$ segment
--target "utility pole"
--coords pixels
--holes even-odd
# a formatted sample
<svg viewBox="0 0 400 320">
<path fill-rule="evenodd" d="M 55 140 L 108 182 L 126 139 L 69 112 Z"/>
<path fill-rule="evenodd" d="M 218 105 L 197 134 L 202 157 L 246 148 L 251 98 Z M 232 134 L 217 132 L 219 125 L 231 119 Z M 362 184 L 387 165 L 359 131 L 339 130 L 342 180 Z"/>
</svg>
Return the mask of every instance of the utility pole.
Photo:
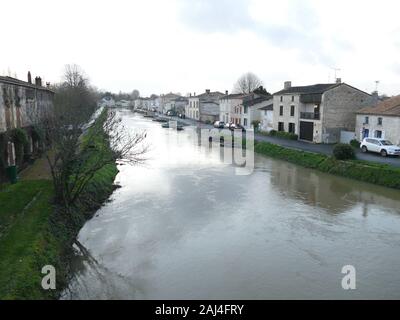
<svg viewBox="0 0 400 320">
<path fill-rule="evenodd" d="M 336 82 L 337 78 L 337 72 L 341 71 L 341 69 L 339 68 L 334 67 L 332 68 L 334 71 L 335 79 L 334 79 Z"/>
<path fill-rule="evenodd" d="M 378 92 L 378 88 L 380 81 L 378 80 L 376 81 L 375 82 L 375 92 L 379 93 Z"/>
</svg>

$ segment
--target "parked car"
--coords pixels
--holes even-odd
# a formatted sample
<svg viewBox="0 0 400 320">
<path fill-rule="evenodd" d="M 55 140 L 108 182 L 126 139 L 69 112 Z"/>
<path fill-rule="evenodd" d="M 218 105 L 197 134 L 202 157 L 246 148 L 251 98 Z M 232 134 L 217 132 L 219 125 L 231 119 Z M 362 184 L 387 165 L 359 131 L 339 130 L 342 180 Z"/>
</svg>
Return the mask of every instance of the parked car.
<svg viewBox="0 0 400 320">
<path fill-rule="evenodd" d="M 218 128 L 221 129 L 225 128 L 225 123 L 222 121 L 215 121 L 214 124 L 214 128 Z"/>
<path fill-rule="evenodd" d="M 233 124 L 230 124 L 229 128 L 231 131 L 238 130 L 242 130 L 242 132 L 246 131 L 246 129 L 242 126 L 239 124 L 231 123 Z"/>
<path fill-rule="evenodd" d="M 400 147 L 394 144 L 388 140 L 376 138 L 364 138 L 361 144 L 360 145 L 362 152 L 374 152 L 379 153 L 384 157 L 388 156 L 389 155 L 393 155 L 400 156 Z"/>
</svg>

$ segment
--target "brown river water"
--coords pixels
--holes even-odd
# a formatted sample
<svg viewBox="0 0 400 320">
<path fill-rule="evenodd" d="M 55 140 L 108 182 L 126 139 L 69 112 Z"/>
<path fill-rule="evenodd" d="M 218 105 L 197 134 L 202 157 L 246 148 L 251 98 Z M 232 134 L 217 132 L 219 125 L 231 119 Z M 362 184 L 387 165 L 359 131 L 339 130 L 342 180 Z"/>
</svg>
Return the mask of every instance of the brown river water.
<svg viewBox="0 0 400 320">
<path fill-rule="evenodd" d="M 160 124 L 126 110 L 121 112 L 124 124 L 131 130 L 146 130 L 151 149 L 143 166 L 121 166 L 116 181 L 121 187 L 114 192 L 110 199 L 80 231 L 79 240 L 91 256 L 77 255 L 73 265 L 74 276 L 64 295 L 65 299 L 400 299 L 400 191 L 394 190 L 322 173 L 284 162 L 256 155 L 254 173 L 246 176 L 235 175 L 233 166 L 222 162 L 218 151 L 205 151 L 196 144 L 188 128 L 181 132 L 161 128 Z M 344 276 L 341 272 L 344 265 L 353 265 L 356 270 L 356 290 L 343 290 L 341 283 Z"/>
</svg>

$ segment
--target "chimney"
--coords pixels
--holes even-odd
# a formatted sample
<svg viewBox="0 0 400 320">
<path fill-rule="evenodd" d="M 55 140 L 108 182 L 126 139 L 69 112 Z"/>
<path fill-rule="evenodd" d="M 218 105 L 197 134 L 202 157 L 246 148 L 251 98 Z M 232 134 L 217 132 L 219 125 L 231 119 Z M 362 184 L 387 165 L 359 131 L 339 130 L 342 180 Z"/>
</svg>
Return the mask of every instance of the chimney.
<svg viewBox="0 0 400 320">
<path fill-rule="evenodd" d="M 284 89 L 290 89 L 292 85 L 291 81 L 288 81 L 284 82 Z"/>
<path fill-rule="evenodd" d="M 46 82 L 46 87 L 49 88 L 50 88 L 50 82 Z"/>
<path fill-rule="evenodd" d="M 190 93 L 190 98 L 192 95 L 192 93 Z"/>
<path fill-rule="evenodd" d="M 210 89 L 207 89 L 205 90 L 206 94 L 210 94 Z"/>
<path fill-rule="evenodd" d="M 196 95 L 195 91 L 193 95 L 196 96 Z"/>
<path fill-rule="evenodd" d="M 343 83 L 342 82 L 341 78 L 337 78 L 336 81 L 337 84 Z"/>
<path fill-rule="evenodd" d="M 227 91 L 226 89 L 225 94 L 228 95 L 228 90 Z"/>
<path fill-rule="evenodd" d="M 35 77 L 35 85 L 38 86 L 38 77 Z"/>
<path fill-rule="evenodd" d="M 28 75 L 27 76 L 29 85 L 30 84 L 32 84 L 32 80 L 30 71 L 28 71 Z"/>
</svg>

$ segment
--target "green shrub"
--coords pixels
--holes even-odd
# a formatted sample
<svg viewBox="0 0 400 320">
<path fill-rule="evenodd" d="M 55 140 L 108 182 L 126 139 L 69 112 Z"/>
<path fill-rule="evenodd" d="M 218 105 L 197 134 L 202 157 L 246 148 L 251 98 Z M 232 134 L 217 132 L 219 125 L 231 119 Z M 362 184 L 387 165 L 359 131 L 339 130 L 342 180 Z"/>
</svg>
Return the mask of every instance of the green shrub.
<svg viewBox="0 0 400 320">
<path fill-rule="evenodd" d="M 276 130 L 271 130 L 269 133 L 270 136 L 276 136 L 277 132 Z"/>
<path fill-rule="evenodd" d="M 334 158 L 338 160 L 346 160 L 355 159 L 355 154 L 354 150 L 351 146 L 347 144 L 342 144 L 340 143 L 334 146 L 333 152 Z"/>
<path fill-rule="evenodd" d="M 275 136 L 286 139 L 291 140 L 298 140 L 298 135 L 292 133 L 281 131 L 279 131 L 275 133 Z"/>
<path fill-rule="evenodd" d="M 360 148 L 360 142 L 358 140 L 354 139 L 350 141 L 350 145 L 354 148 L 356 149 Z"/>
<path fill-rule="evenodd" d="M 28 144 L 28 136 L 24 129 L 18 128 L 16 128 L 11 131 L 11 139 L 14 144 L 20 145 L 24 146 Z"/>
<path fill-rule="evenodd" d="M 253 125 L 255 131 L 258 131 L 259 130 L 259 126 L 261 122 L 258 120 L 253 120 L 251 123 L 251 125 Z"/>
</svg>

